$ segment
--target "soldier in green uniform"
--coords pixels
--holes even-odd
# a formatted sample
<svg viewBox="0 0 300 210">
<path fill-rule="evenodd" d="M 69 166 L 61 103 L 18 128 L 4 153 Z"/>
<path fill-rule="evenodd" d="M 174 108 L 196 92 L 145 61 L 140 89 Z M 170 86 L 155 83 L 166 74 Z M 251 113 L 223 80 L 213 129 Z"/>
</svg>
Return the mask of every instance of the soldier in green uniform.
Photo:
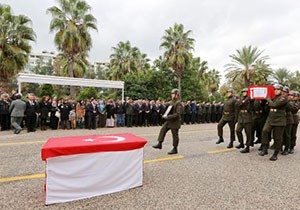
<svg viewBox="0 0 300 210">
<path fill-rule="evenodd" d="M 299 122 L 299 115 L 297 114 L 299 109 L 300 109 L 300 103 L 299 99 L 300 97 L 300 93 L 295 91 L 292 92 L 293 96 L 293 101 L 294 103 L 291 110 L 293 117 L 294 120 L 292 125 L 291 136 L 291 142 L 289 152 L 291 154 L 295 153 L 294 152 L 294 148 L 296 145 L 297 134 L 297 130 Z"/>
<path fill-rule="evenodd" d="M 247 96 L 248 88 L 244 88 L 242 91 L 242 96 L 241 100 L 237 102 L 237 111 L 236 109 L 237 117 L 237 121 L 238 123 L 236 129 L 236 134 L 238 138 L 238 140 L 240 144 L 236 146 L 237 149 L 244 148 L 244 144 L 242 131 L 244 128 L 246 135 L 247 138 L 246 143 L 246 148 L 242 150 L 241 149 L 241 153 L 249 153 L 250 151 L 250 146 L 253 146 L 253 142 L 252 119 L 251 110 L 250 97 Z"/>
<path fill-rule="evenodd" d="M 283 145 L 285 146 L 283 152 L 280 154 L 284 155 L 288 155 L 289 150 L 291 142 L 291 137 L 292 125 L 294 122 L 294 120 L 293 115 L 291 111 L 294 103 L 290 94 L 289 96 L 289 88 L 286 86 L 284 86 L 283 89 L 283 94 L 287 97 L 288 101 L 286 108 L 286 114 L 287 122 L 286 126 L 284 130 L 283 139 Z"/>
<path fill-rule="evenodd" d="M 235 126 L 235 106 L 236 100 L 234 96 L 233 95 L 233 89 L 229 89 L 227 92 L 227 101 L 224 102 L 223 112 L 222 117 L 220 121 L 217 126 L 219 139 L 218 140 L 216 143 L 217 144 L 224 142 L 223 135 L 223 129 L 224 125 L 228 123 L 228 124 L 230 128 L 230 142 L 227 148 L 231 148 L 233 147 L 233 143 L 235 140 L 235 130 L 234 132 Z"/>
<path fill-rule="evenodd" d="M 275 84 L 274 87 L 275 94 L 275 98 L 272 99 L 268 97 L 267 100 L 268 106 L 270 107 L 270 111 L 267 119 L 265 124 L 263 128 L 262 137 L 262 149 L 259 153 L 259 155 L 263 156 L 267 154 L 268 154 L 267 148 L 269 143 L 269 135 L 273 130 L 274 148 L 274 152 L 271 158 L 269 159 L 272 161 L 276 161 L 277 159 L 278 154 L 282 147 L 283 134 L 285 126 L 286 126 L 286 111 L 287 99 L 282 93 L 283 86 L 279 84 Z"/>
<path fill-rule="evenodd" d="M 251 103 L 253 107 L 252 113 L 253 125 L 253 139 L 255 135 L 257 137 L 256 141 L 254 141 L 254 144 L 259 144 L 261 143 L 262 135 L 262 129 L 264 125 L 268 115 L 268 110 L 266 104 L 266 100 L 252 100 Z"/>
<path fill-rule="evenodd" d="M 181 126 L 181 113 L 182 107 L 181 103 L 179 99 L 180 95 L 180 93 L 178 89 L 173 89 L 171 93 L 172 101 L 168 108 L 167 107 L 166 112 L 163 116 L 166 120 L 161 129 L 159 135 L 157 144 L 153 146 L 153 148 L 158 149 L 162 149 L 162 144 L 164 140 L 166 133 L 171 129 L 173 140 L 173 149 L 169 152 L 167 153 L 170 155 L 179 153 L 177 148 L 179 143 L 179 137 L 178 133 Z"/>
</svg>

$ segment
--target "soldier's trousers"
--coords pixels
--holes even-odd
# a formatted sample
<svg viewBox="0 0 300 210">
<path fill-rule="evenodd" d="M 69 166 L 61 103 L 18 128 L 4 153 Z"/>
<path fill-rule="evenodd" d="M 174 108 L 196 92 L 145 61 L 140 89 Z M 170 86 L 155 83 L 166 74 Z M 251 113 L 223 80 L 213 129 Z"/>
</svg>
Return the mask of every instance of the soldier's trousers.
<svg viewBox="0 0 300 210">
<path fill-rule="evenodd" d="M 223 137 L 223 127 L 228 123 L 230 130 L 230 140 L 231 142 L 235 141 L 235 124 L 234 120 L 230 121 L 226 121 L 222 119 L 221 119 L 219 123 L 218 124 L 217 129 L 218 127 L 218 135 L 219 137 Z"/>
<path fill-rule="evenodd" d="M 222 116 L 222 114 L 217 114 L 216 117 L 216 121 L 219 122 L 221 120 Z"/>
<path fill-rule="evenodd" d="M 297 132 L 298 124 L 292 124 L 291 137 L 291 146 L 290 144 L 291 148 L 294 148 L 296 146 Z"/>
<path fill-rule="evenodd" d="M 290 148 L 291 144 L 291 138 L 292 124 L 287 124 L 284 130 L 283 137 L 283 145 L 284 145 L 288 148 Z"/>
<path fill-rule="evenodd" d="M 238 138 L 238 140 L 240 144 L 244 144 L 243 136 L 242 132 L 243 128 L 245 131 L 247 140 L 246 141 L 246 146 L 253 146 L 253 137 L 252 133 L 253 135 L 252 127 L 253 129 L 252 123 L 238 123 L 236 129 L 236 134 Z"/>
<path fill-rule="evenodd" d="M 270 134 L 272 130 L 273 132 L 274 146 L 274 150 L 279 152 L 280 150 L 281 152 L 282 146 L 283 134 L 285 126 L 272 126 L 268 123 L 265 123 L 264 128 L 263 126 L 262 137 L 262 144 L 267 145 L 269 144 L 270 138 Z"/>
<path fill-rule="evenodd" d="M 204 113 L 202 114 L 201 115 L 201 122 L 204 123 L 205 123 L 205 118 L 206 114 Z"/>
<path fill-rule="evenodd" d="M 162 127 L 159 134 L 158 139 L 159 142 L 163 142 L 165 137 L 166 133 L 171 129 L 173 140 L 173 147 L 178 147 L 179 141 L 179 129 L 175 129 L 171 128 L 168 127 L 167 122 L 165 122 Z"/>
<path fill-rule="evenodd" d="M 206 118 L 206 122 L 209 123 L 211 122 L 211 113 L 207 113 Z"/>
<path fill-rule="evenodd" d="M 129 114 L 127 115 L 125 116 L 127 116 L 126 121 L 126 126 L 128 127 L 132 127 L 133 121 L 133 115 Z"/>
<path fill-rule="evenodd" d="M 261 143 L 262 135 L 262 130 L 265 123 L 266 119 L 262 117 L 257 117 L 259 118 L 254 119 L 253 124 L 253 130 L 252 128 L 253 134 L 253 139 L 255 134 L 256 136 L 259 142 L 260 141 Z"/>
</svg>

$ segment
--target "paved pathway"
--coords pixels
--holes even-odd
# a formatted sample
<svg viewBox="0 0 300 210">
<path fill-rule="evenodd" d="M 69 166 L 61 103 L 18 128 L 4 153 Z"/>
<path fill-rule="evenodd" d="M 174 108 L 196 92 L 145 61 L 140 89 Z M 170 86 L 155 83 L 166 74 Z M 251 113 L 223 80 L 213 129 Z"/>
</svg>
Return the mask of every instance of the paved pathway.
<svg viewBox="0 0 300 210">
<path fill-rule="evenodd" d="M 274 162 L 268 161 L 272 151 L 265 157 L 258 156 L 257 147 L 251 148 L 251 154 L 241 154 L 237 149 L 227 150 L 226 145 L 228 144 L 229 132 L 225 126 L 225 144 L 216 145 L 216 124 L 201 124 L 199 125 L 184 125 L 180 132 L 179 155 L 168 156 L 167 152 L 172 148 L 171 133 L 168 134 L 161 150 L 156 150 L 151 147 L 156 141 L 160 127 L 116 128 L 105 128 L 94 130 L 78 130 L 38 131 L 34 133 L 27 133 L 23 130 L 21 134 L 16 135 L 9 131 L 0 133 L 0 209 L 6 210 L 11 209 L 99 209 L 150 209 L 173 209 L 206 209 L 231 209 L 268 209 L 272 210 L 293 209 L 300 209 L 300 146 L 296 147 L 295 154 L 286 156 L 279 156 L 279 160 Z M 48 137 L 75 135 L 102 134 L 123 133 L 123 132 L 135 134 L 149 140 L 145 147 L 144 185 L 141 187 L 117 193 L 61 204 L 56 204 L 44 207 L 43 181 L 45 164 L 40 157 L 40 150 Z M 298 128 L 298 137 L 300 133 Z"/>
</svg>

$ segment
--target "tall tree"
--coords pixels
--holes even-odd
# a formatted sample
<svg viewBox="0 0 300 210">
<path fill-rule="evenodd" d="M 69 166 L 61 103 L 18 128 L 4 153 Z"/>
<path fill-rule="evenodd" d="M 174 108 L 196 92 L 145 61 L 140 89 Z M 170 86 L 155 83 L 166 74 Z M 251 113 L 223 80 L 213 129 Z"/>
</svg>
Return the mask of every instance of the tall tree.
<svg viewBox="0 0 300 210">
<path fill-rule="evenodd" d="M 266 85 L 268 82 L 269 77 L 273 74 L 272 68 L 271 70 L 269 63 L 268 65 L 265 61 L 260 61 L 256 63 L 254 71 L 255 71 L 255 74 L 253 74 L 253 85 Z"/>
<path fill-rule="evenodd" d="M 150 68 L 149 61 L 150 61 L 147 57 L 147 55 L 140 52 L 140 50 L 136 47 L 132 47 L 130 41 L 125 41 L 127 42 L 120 42 L 116 45 L 118 46 L 112 48 L 113 52 L 110 56 L 110 71 L 106 72 L 108 73 L 107 78 L 115 80 L 119 80 L 123 79 L 126 74 L 133 72 L 137 72 L 145 70 Z"/>
<path fill-rule="evenodd" d="M 147 56 L 147 54 L 143 53 L 138 53 L 136 57 L 135 56 L 135 60 L 136 68 L 138 72 L 140 71 L 144 71 L 150 69 L 150 63 L 149 65 L 150 60 Z"/>
<path fill-rule="evenodd" d="M 53 6 L 46 11 L 52 14 L 52 19 L 50 25 L 50 32 L 56 31 L 54 41 L 58 49 L 61 53 L 62 58 L 65 60 L 65 66 L 67 66 L 69 77 L 78 77 L 84 75 L 75 71 L 80 67 L 81 71 L 86 69 L 86 61 L 87 53 L 92 46 L 92 41 L 91 36 L 89 31 L 93 29 L 97 31 L 96 20 L 94 16 L 90 13 L 91 7 L 87 4 L 85 0 L 57 0 L 60 7 Z M 71 87 L 70 91 L 71 96 L 75 97 L 75 91 L 74 87 Z"/>
<path fill-rule="evenodd" d="M 269 71 L 269 69 L 265 68 L 265 64 L 264 66 L 260 65 L 266 61 L 269 57 L 268 56 L 264 56 L 262 55 L 264 51 L 259 50 L 257 47 L 252 47 L 251 45 L 247 47 L 246 46 L 244 47 L 240 50 L 236 50 L 236 54 L 229 55 L 232 60 L 230 64 L 225 65 L 227 73 L 225 77 L 231 81 L 229 82 L 234 82 L 237 78 L 241 76 L 244 80 L 244 84 L 246 87 L 253 83 L 253 79 L 254 75 L 259 74 L 259 71 L 265 71 L 265 70 Z"/>
<path fill-rule="evenodd" d="M 35 40 L 35 33 L 30 25 L 31 21 L 27 16 L 21 15 L 14 16 L 10 6 L 6 5 L 0 4 L 0 92 L 7 92 L 9 84 L 10 79 L 24 68 L 28 61 L 28 57 L 30 53 L 31 49 L 29 42 Z"/>
<path fill-rule="evenodd" d="M 185 32 L 184 29 L 184 25 L 175 23 L 174 26 L 169 28 L 170 29 L 165 30 L 165 34 L 162 38 L 162 42 L 160 46 L 162 48 L 165 50 L 164 54 L 164 58 L 167 62 L 170 67 L 174 70 L 177 76 L 178 82 L 178 87 L 180 91 L 181 89 L 181 79 L 184 71 L 186 67 L 189 63 L 191 59 L 191 52 L 193 49 L 195 39 L 191 38 L 190 39 L 191 30 L 189 30 Z"/>
<path fill-rule="evenodd" d="M 187 101 L 187 100 L 191 100 L 193 99 L 198 100 L 203 98 L 203 92 L 199 84 L 200 82 L 200 80 L 198 76 L 198 70 L 197 68 L 193 68 L 193 67 L 190 63 L 185 69 L 182 75 L 181 81 L 182 81 L 181 87 L 182 89 L 181 93 L 182 97 L 182 100 Z M 176 76 L 173 80 L 175 81 L 175 85 L 176 83 Z"/>
<path fill-rule="evenodd" d="M 219 88 L 221 77 L 220 72 L 214 69 L 213 69 L 206 72 L 202 75 L 202 77 L 200 81 L 201 86 L 205 91 L 206 93 L 211 94 L 215 94 L 215 93 Z"/>
<path fill-rule="evenodd" d="M 289 85 L 289 82 L 292 77 L 292 75 L 290 71 L 289 71 L 285 68 L 280 68 L 276 70 L 272 76 L 272 79 L 276 80 L 275 81 L 275 82 L 285 85 Z"/>
<path fill-rule="evenodd" d="M 208 62 L 206 61 L 202 61 L 200 64 L 198 71 L 198 75 L 201 76 L 205 73 L 208 68 Z"/>
<path fill-rule="evenodd" d="M 292 75 L 292 79 L 291 77 L 290 82 L 289 86 L 290 85 L 289 87 L 293 90 L 299 91 L 300 93 L 300 81 L 299 83 L 300 79 L 300 72 L 299 70 L 297 71 L 293 74 Z"/>
</svg>

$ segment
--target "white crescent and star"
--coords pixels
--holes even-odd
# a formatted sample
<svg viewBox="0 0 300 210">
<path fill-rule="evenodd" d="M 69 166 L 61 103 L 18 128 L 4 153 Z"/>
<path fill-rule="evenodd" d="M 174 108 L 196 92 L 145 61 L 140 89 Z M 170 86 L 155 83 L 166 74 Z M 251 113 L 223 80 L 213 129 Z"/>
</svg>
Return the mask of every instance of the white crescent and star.
<svg viewBox="0 0 300 210">
<path fill-rule="evenodd" d="M 112 142 L 120 142 L 125 140 L 125 138 L 124 137 L 116 136 L 98 136 L 100 137 L 92 138 L 83 139 L 83 141 L 88 142 L 93 142 L 99 140 L 99 141 Z"/>
</svg>

